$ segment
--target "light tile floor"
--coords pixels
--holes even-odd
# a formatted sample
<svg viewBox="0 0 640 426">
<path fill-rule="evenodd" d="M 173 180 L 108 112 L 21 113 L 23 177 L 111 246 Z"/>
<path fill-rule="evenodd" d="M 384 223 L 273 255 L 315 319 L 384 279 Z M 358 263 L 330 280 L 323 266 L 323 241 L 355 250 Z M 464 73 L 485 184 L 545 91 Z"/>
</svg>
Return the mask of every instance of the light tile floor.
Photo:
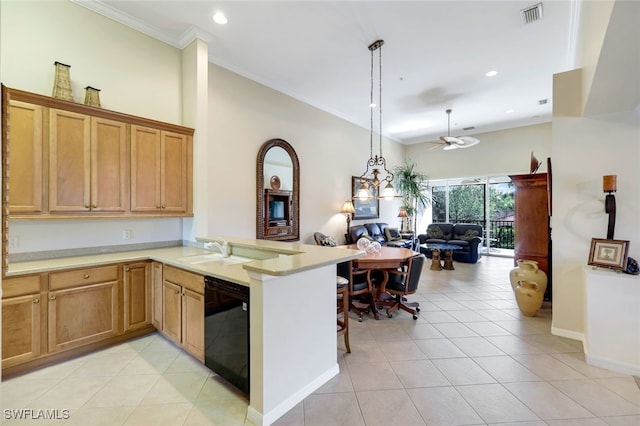
<svg viewBox="0 0 640 426">
<path fill-rule="evenodd" d="M 298 405 L 275 423 L 280 426 L 379 425 L 452 425 L 515 424 L 526 426 L 549 425 L 640 425 L 640 391 L 634 377 L 594 367 L 585 363 L 581 342 L 550 335 L 551 309 L 545 306 L 534 318 L 523 317 L 517 308 L 507 276 L 513 260 L 486 256 L 476 265 L 456 263 L 456 271 L 431 271 L 425 266 L 418 293 L 409 299 L 420 301 L 422 309 L 417 322 L 404 312 L 375 321 L 370 315 L 361 322 L 350 320 L 352 354 L 346 354 L 342 337 L 338 338 L 340 374 Z M 2 425 L 52 424 L 73 425 L 244 425 L 248 401 L 207 369 L 157 333 L 89 355 L 4 381 L 0 386 Z M 68 420 L 11 420 L 6 409 L 47 409 L 68 410 Z"/>
</svg>

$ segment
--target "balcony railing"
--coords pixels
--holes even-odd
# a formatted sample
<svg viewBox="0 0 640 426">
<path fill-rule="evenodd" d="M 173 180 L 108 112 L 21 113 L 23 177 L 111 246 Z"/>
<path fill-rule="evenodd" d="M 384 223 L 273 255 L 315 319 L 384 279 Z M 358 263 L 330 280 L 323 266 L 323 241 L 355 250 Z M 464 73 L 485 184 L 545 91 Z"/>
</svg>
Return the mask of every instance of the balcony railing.
<svg viewBox="0 0 640 426">
<path fill-rule="evenodd" d="M 514 249 L 514 233 L 515 235 L 514 221 L 498 220 L 489 220 L 490 230 L 490 235 L 488 236 L 489 246 L 495 248 L 510 249 Z M 486 231 L 487 227 L 485 221 L 477 220 L 462 220 L 458 221 L 453 221 L 450 223 L 468 223 L 480 225 L 485 229 L 485 233 L 484 237 L 486 241 L 487 239 Z"/>
</svg>

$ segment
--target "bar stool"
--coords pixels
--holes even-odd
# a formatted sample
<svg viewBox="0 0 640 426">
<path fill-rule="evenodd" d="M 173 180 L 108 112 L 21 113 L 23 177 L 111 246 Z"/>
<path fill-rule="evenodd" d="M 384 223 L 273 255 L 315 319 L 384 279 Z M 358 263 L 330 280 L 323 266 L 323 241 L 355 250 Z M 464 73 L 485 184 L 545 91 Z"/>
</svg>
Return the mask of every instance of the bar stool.
<svg viewBox="0 0 640 426">
<path fill-rule="evenodd" d="M 347 353 L 351 353 L 349 342 L 348 322 L 349 310 L 349 280 L 339 275 L 337 277 L 337 313 L 338 317 L 337 322 L 337 336 L 344 335 L 345 346 Z M 342 319 L 340 319 L 340 314 L 342 314 Z"/>
</svg>

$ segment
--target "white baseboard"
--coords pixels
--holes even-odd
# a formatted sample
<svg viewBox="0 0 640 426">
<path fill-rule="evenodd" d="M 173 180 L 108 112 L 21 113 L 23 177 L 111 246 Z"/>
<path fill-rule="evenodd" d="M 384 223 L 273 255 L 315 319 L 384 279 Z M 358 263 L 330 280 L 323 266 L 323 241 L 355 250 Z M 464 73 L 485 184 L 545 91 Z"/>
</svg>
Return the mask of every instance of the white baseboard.
<svg viewBox="0 0 640 426">
<path fill-rule="evenodd" d="M 314 380 L 293 394 L 288 398 L 279 404 L 267 413 L 261 413 L 250 404 L 247 410 L 247 419 L 257 426 L 269 426 L 294 407 L 305 398 L 315 391 L 339 373 L 339 367 L 336 362 L 335 366 L 319 376 Z"/>
<path fill-rule="evenodd" d="M 598 367 L 625 374 L 629 374 L 635 376 L 640 376 L 640 366 L 626 363 L 599 356 L 590 355 L 588 352 L 588 346 L 585 335 L 574 331 L 556 328 L 552 326 L 551 329 L 551 333 L 555 335 L 581 341 L 583 345 L 583 351 L 585 355 L 585 359 L 588 364 Z"/>
<path fill-rule="evenodd" d="M 585 353 L 585 358 L 588 364 L 598 367 L 625 374 L 636 376 L 640 376 L 640 366 L 612 360 L 601 357 L 589 355 L 590 354 Z"/>
<path fill-rule="evenodd" d="M 567 338 L 575 340 L 581 341 L 583 345 L 583 351 L 586 346 L 585 343 L 585 337 L 584 333 L 577 332 L 575 331 L 557 328 L 552 325 L 551 328 L 551 334 L 558 336 Z"/>
</svg>

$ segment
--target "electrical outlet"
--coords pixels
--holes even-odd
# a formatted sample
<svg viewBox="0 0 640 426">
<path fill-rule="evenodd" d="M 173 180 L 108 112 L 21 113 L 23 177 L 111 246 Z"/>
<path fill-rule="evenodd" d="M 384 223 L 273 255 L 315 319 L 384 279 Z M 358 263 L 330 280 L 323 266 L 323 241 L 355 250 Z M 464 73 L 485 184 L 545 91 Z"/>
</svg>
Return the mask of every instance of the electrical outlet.
<svg viewBox="0 0 640 426">
<path fill-rule="evenodd" d="M 19 248 L 19 237 L 17 236 L 9 236 L 9 242 L 8 240 L 9 245 L 8 249 L 15 249 Z"/>
<path fill-rule="evenodd" d="M 132 231 L 130 230 L 123 230 L 123 240 L 131 240 L 132 236 Z"/>
</svg>

